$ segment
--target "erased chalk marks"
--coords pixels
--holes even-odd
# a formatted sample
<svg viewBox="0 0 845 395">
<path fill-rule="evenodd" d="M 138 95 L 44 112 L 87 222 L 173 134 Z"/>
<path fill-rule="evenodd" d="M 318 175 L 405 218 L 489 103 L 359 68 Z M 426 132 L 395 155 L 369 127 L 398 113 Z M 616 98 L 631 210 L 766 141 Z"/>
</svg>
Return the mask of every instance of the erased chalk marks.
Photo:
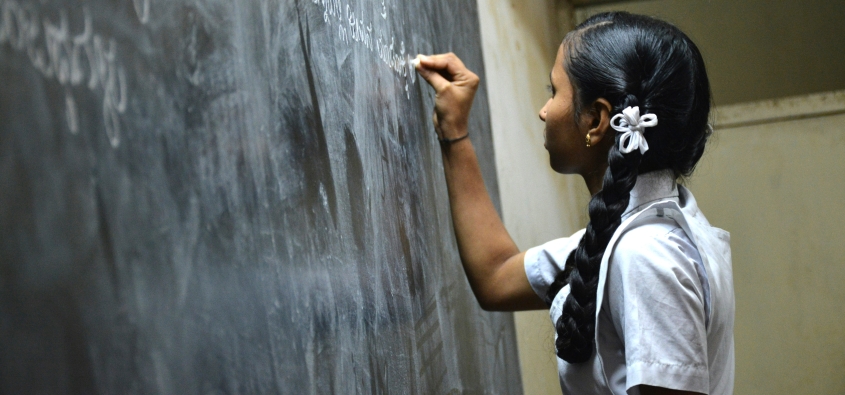
<svg viewBox="0 0 845 395">
<path fill-rule="evenodd" d="M 132 0 L 135 11 L 137 16 L 139 20 L 142 24 L 146 24 L 149 20 L 150 4 L 150 0 Z"/>
<path fill-rule="evenodd" d="M 425 307 L 421 317 L 415 322 L 414 332 L 416 336 L 416 355 L 418 356 L 420 369 L 419 375 L 424 378 L 423 382 L 433 386 L 430 388 L 425 388 L 425 393 L 442 393 L 441 388 L 445 381 L 447 374 L 446 364 L 443 363 L 443 339 L 439 317 L 437 313 L 437 305 L 436 298 L 432 297 L 428 302 Z"/>
<path fill-rule="evenodd" d="M 57 23 L 48 17 L 41 17 L 37 10 L 12 0 L 0 0 L 0 45 L 9 44 L 14 50 L 27 54 L 33 67 L 46 78 L 56 80 L 66 88 L 65 112 L 68 128 L 73 135 L 78 132 L 78 110 L 70 88 L 80 86 L 102 95 L 104 127 L 109 141 L 112 147 L 117 148 L 121 139 L 121 126 L 120 115 L 126 111 L 128 99 L 126 76 L 124 69 L 117 59 L 117 45 L 114 39 L 94 33 L 92 19 L 86 7 L 82 9 L 84 20 L 82 31 L 77 34 L 71 34 L 67 10 L 59 10 L 59 19 Z"/>
<path fill-rule="evenodd" d="M 349 127 L 344 125 L 344 137 L 346 160 L 346 176 L 350 210 L 351 222 L 353 229 L 353 239 L 356 247 L 361 257 L 365 256 L 367 247 L 366 238 L 367 230 L 366 228 L 369 223 L 365 189 L 367 182 L 360 153 L 357 146 L 354 135 Z"/>
<path fill-rule="evenodd" d="M 69 90 L 66 90 L 65 95 L 65 100 L 66 118 L 69 129 L 72 134 L 78 134 L 79 129 L 78 122 L 78 114 L 75 101 L 72 95 Z"/>
<path fill-rule="evenodd" d="M 311 34 L 307 22 L 303 31 L 302 21 L 298 20 L 301 47 L 310 96 L 310 111 L 303 111 L 308 126 L 302 129 L 310 132 L 302 136 L 306 142 L 303 146 L 309 148 L 309 157 L 310 165 L 305 167 L 306 171 L 304 179 L 311 184 L 318 183 L 320 200 L 324 206 L 330 209 L 332 223 L 336 223 L 337 218 L 337 195 L 335 189 L 333 171 L 331 164 L 327 135 L 324 125 L 316 86 L 317 82 L 311 64 L 311 49 L 305 38 Z"/>
<path fill-rule="evenodd" d="M 188 290 L 190 283 L 194 278 L 194 265 L 196 260 L 197 246 L 199 241 L 201 228 L 200 207 L 199 199 L 195 196 L 191 196 L 188 202 L 187 215 L 184 221 L 180 221 L 179 235 L 183 237 L 173 244 L 174 258 L 174 278 L 175 282 L 177 307 L 181 310 L 186 307 L 188 295 Z"/>
</svg>

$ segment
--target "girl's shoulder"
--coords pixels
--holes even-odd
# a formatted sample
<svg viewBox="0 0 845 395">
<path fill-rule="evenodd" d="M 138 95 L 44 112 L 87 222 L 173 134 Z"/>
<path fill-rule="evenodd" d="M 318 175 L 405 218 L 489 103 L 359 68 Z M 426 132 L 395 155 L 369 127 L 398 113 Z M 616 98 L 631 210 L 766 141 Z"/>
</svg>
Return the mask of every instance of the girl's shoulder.
<svg viewBox="0 0 845 395">
<path fill-rule="evenodd" d="M 696 273 L 696 266 L 701 264 L 702 259 L 695 244 L 676 220 L 667 216 L 649 216 L 639 220 L 623 231 L 612 250 L 609 261 L 610 267 L 620 270 L 636 272 L 636 278 L 649 274 L 656 275 L 660 272 L 672 273 L 680 270 Z"/>
</svg>

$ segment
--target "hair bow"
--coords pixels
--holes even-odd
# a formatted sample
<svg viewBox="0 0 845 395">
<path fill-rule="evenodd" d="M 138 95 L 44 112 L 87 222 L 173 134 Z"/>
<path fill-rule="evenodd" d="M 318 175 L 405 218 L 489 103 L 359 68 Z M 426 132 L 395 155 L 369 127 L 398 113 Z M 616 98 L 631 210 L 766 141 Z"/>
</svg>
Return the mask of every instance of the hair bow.
<svg viewBox="0 0 845 395">
<path fill-rule="evenodd" d="M 648 114 L 640 115 L 638 106 L 625 108 L 621 113 L 616 115 L 611 118 L 610 124 L 613 129 L 623 133 L 620 139 L 620 152 L 626 154 L 638 149 L 643 155 L 649 148 L 647 142 L 643 134 L 646 127 L 651 127 L 656 126 L 658 122 L 656 114 Z"/>
</svg>

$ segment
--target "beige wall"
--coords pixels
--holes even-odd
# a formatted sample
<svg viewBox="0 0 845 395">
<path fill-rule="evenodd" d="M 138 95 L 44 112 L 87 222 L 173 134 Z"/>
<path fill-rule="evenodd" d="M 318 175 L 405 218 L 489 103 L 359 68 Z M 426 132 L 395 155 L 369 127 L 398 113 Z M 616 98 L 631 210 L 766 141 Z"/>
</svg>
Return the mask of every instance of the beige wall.
<svg viewBox="0 0 845 395">
<path fill-rule="evenodd" d="M 543 146 L 543 124 L 538 118 L 537 113 L 549 96 L 544 88 L 549 84 L 548 77 L 562 35 L 557 32 L 554 3 L 549 0 L 514 1 L 500 0 L 479 0 L 478 4 L 491 117 L 502 208 L 505 225 L 521 249 L 526 249 L 555 238 L 567 236 L 581 227 L 587 192 L 581 180 L 571 176 L 560 176 L 549 169 L 548 156 Z M 552 324 L 546 311 L 515 313 L 521 371 L 526 394 L 551 394 L 560 392 L 554 355 Z"/>
<path fill-rule="evenodd" d="M 575 19 L 580 21 L 599 11 L 622 10 L 659 17 L 676 24 L 694 40 L 704 54 L 716 103 L 721 105 L 845 89 L 845 0 L 650 0 L 621 2 L 608 5 L 579 8 Z"/>
<path fill-rule="evenodd" d="M 845 224 L 845 91 L 834 93 L 723 107 L 717 113 L 717 141 L 710 147 L 690 185 L 711 224 L 731 231 L 736 305 L 736 394 L 845 394 Z"/>
</svg>

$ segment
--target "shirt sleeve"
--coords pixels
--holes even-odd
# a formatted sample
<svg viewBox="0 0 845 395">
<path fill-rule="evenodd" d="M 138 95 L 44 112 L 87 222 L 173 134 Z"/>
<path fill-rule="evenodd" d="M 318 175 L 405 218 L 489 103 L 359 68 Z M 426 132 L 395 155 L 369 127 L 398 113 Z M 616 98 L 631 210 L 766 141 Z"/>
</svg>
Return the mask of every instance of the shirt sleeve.
<svg viewBox="0 0 845 395">
<path fill-rule="evenodd" d="M 577 246 L 584 233 L 584 228 L 569 237 L 553 240 L 542 245 L 527 250 L 525 255 L 524 262 L 526 274 L 531 287 L 542 300 L 546 300 L 546 295 L 557 274 L 564 270 L 567 257 Z"/>
<path fill-rule="evenodd" d="M 667 222 L 634 228 L 621 238 L 610 260 L 607 291 L 609 307 L 617 333 L 623 339 L 626 365 L 626 388 L 644 385 L 704 393 L 709 393 L 709 381 L 704 288 L 696 268 L 696 261 L 702 261 L 696 247 L 680 227 L 671 220 Z"/>
</svg>

